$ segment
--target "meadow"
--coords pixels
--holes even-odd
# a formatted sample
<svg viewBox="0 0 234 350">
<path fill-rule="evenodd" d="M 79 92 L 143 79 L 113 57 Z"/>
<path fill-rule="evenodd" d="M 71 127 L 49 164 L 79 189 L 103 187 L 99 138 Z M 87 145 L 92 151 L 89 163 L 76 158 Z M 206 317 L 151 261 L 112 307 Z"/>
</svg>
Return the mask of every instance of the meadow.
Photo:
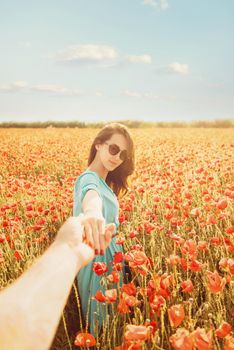
<svg viewBox="0 0 234 350">
<path fill-rule="evenodd" d="M 136 169 L 129 182 L 129 192 L 120 199 L 120 217 L 119 244 L 123 244 L 125 254 L 114 258 L 114 273 L 103 273 L 103 282 L 108 290 L 107 294 L 92 296 L 100 301 L 100 307 L 109 307 L 111 311 L 106 327 L 98 339 L 88 338 L 79 315 L 79 302 L 75 285 L 72 289 L 52 346 L 51 350 L 86 349 L 95 344 L 97 349 L 130 350 L 172 349 L 179 350 L 234 350 L 234 287 L 234 236 L 234 225 L 233 204 L 234 197 L 233 156 L 234 152 L 233 129 L 195 128 L 147 128 L 131 130 L 136 146 Z M 89 148 L 97 130 L 89 128 L 64 128 L 26 129 L 0 129 L 1 146 L 0 151 L 0 288 L 4 288 L 13 281 L 41 255 L 53 240 L 59 227 L 72 214 L 74 181 L 86 167 Z M 128 262 L 131 271 L 129 283 L 119 286 L 118 281 L 123 261 Z M 117 289 L 112 283 L 117 281 Z"/>
</svg>

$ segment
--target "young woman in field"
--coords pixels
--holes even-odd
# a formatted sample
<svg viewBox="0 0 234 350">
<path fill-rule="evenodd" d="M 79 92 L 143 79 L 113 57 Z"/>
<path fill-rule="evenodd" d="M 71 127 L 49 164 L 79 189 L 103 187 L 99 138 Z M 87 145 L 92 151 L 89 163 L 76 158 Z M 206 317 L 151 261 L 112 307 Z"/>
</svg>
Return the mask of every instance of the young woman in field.
<svg viewBox="0 0 234 350">
<path fill-rule="evenodd" d="M 88 323 L 90 332 L 94 334 L 98 331 L 105 322 L 106 316 L 106 308 L 101 305 L 93 298 L 99 289 L 104 293 L 106 288 L 100 284 L 102 276 L 97 274 L 93 271 L 93 262 L 99 262 L 106 263 L 108 269 L 108 273 L 111 273 L 111 266 L 115 253 L 122 252 L 122 245 L 116 244 L 116 234 L 114 234 L 110 244 L 104 254 L 104 235 L 105 225 L 110 224 L 115 224 L 115 233 L 117 233 L 119 224 L 118 215 L 119 207 L 118 200 L 118 196 L 127 192 L 127 178 L 134 172 L 134 147 L 132 139 L 128 130 L 124 125 L 116 123 L 109 123 L 98 134 L 95 138 L 92 144 L 88 160 L 88 168 L 78 178 L 75 184 L 74 193 L 74 209 L 73 214 L 76 216 L 83 212 L 86 223 L 84 229 L 86 242 L 94 248 L 95 252 L 95 257 L 93 261 L 84 268 L 81 269 L 77 277 L 78 287 L 80 297 L 83 316 L 87 324 Z"/>
</svg>

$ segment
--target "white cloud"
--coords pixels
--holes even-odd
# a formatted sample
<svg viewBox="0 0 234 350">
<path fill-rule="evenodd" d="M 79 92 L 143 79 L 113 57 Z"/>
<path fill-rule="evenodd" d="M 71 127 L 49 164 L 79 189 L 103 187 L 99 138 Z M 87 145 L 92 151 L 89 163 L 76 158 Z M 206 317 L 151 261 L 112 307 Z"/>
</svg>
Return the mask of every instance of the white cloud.
<svg viewBox="0 0 234 350">
<path fill-rule="evenodd" d="M 25 81 L 17 81 L 13 83 L 13 85 L 19 88 L 24 88 L 29 84 Z"/>
<path fill-rule="evenodd" d="M 54 58 L 57 62 L 71 65 L 80 64 L 84 64 L 93 65 L 100 68 L 121 68 L 126 67 L 126 65 L 130 63 L 135 64 L 152 64 L 152 57 L 150 54 L 134 55 L 129 54 L 121 55 L 114 47 L 106 45 L 100 45 L 86 44 L 84 45 L 71 46 L 64 50 L 57 52 L 54 56 L 50 55 L 46 57 L 54 60 Z"/>
<path fill-rule="evenodd" d="M 69 90 L 65 88 L 60 86 L 54 85 L 34 85 L 36 86 L 32 86 L 31 89 L 32 90 L 40 92 L 44 92 L 57 93 L 65 93 Z"/>
<path fill-rule="evenodd" d="M 163 10 L 165 10 L 169 8 L 169 4 L 167 0 L 143 0 L 143 5 L 148 5 L 153 7 L 156 8 Z"/>
<path fill-rule="evenodd" d="M 48 85 L 44 84 L 46 85 L 36 85 L 31 87 L 30 90 L 42 93 L 50 93 L 55 95 L 70 96 L 78 96 L 82 95 L 82 92 L 76 89 L 69 89 L 62 86 L 54 85 Z"/>
<path fill-rule="evenodd" d="M 133 63 L 138 63 L 151 64 L 152 62 L 152 57 L 150 55 L 146 54 L 142 55 L 128 55 L 126 59 L 127 59 L 128 62 Z"/>
<path fill-rule="evenodd" d="M 158 95 L 151 93 L 153 92 L 148 92 L 147 94 L 147 92 L 143 94 L 143 98 L 152 99 L 159 99 L 159 96 Z"/>
<path fill-rule="evenodd" d="M 104 45 L 98 45 L 88 44 L 86 45 L 72 46 L 67 48 L 66 50 L 58 52 L 56 56 L 56 60 L 60 62 L 73 63 L 98 63 L 107 62 L 115 60 L 118 56 L 116 49 L 110 46 Z"/>
<path fill-rule="evenodd" d="M 99 91 L 96 91 L 95 94 L 96 97 L 103 97 L 103 93 Z"/>
<path fill-rule="evenodd" d="M 126 89 L 123 93 L 123 95 L 130 97 L 139 98 L 143 97 L 142 96 L 142 95 L 141 93 L 127 90 Z"/>
<path fill-rule="evenodd" d="M 158 73 L 163 74 L 183 75 L 187 75 L 189 72 L 189 65 L 184 63 L 174 62 L 166 66 L 158 67 L 156 70 Z"/>
<path fill-rule="evenodd" d="M 159 96 L 151 92 L 147 92 L 143 93 L 135 91 L 126 90 L 122 93 L 124 96 L 140 99 L 158 99 L 159 97 Z"/>
<path fill-rule="evenodd" d="M 42 92 L 42 93 L 46 92 L 57 95 L 70 96 L 79 96 L 83 93 L 82 92 L 76 89 L 69 89 L 62 86 L 56 85 L 33 85 L 30 90 L 33 91 Z"/>
<path fill-rule="evenodd" d="M 0 92 L 7 92 L 9 93 L 14 92 L 18 92 L 23 90 L 27 87 L 27 83 L 24 81 L 17 81 L 15 82 L 14 82 L 10 84 L 0 86 Z"/>
<path fill-rule="evenodd" d="M 76 89 L 71 89 L 63 87 L 64 86 L 54 85 L 45 84 L 39 85 L 30 85 L 24 81 L 17 81 L 10 84 L 0 86 L 0 93 L 15 93 L 22 92 L 26 93 L 30 92 L 34 92 L 64 96 L 79 96 L 83 94 L 80 90 Z"/>
<path fill-rule="evenodd" d="M 175 62 L 173 63 L 168 65 L 167 70 L 169 73 L 173 73 L 177 74 L 184 75 L 188 74 L 189 70 L 189 68 L 188 64 L 181 63 Z"/>
</svg>

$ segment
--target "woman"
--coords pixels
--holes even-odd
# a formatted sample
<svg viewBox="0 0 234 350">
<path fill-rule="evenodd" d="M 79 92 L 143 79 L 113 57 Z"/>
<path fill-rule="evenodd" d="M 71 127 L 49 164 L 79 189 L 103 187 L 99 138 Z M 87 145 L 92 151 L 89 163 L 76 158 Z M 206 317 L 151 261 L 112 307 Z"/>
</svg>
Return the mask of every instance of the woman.
<svg viewBox="0 0 234 350">
<path fill-rule="evenodd" d="M 106 308 L 101 305 L 93 298 L 98 290 L 102 290 L 104 294 L 105 289 L 100 283 L 102 276 L 97 275 L 93 270 L 93 262 L 106 262 L 108 269 L 108 273 L 111 273 L 111 263 L 116 252 L 122 252 L 122 246 L 117 244 L 115 235 L 114 234 L 109 246 L 104 253 L 105 244 L 104 239 L 104 233 L 105 225 L 110 224 L 114 224 L 116 234 L 119 226 L 118 216 L 119 206 L 117 197 L 127 192 L 127 177 L 133 173 L 134 169 L 134 147 L 133 142 L 128 130 L 124 125 L 117 123 L 109 123 L 98 134 L 94 140 L 90 150 L 87 170 L 79 176 L 75 184 L 74 195 L 74 215 L 84 214 L 86 223 L 84 227 L 85 237 L 86 242 L 94 248 L 96 255 L 92 263 L 81 269 L 77 277 L 82 310 L 83 316 L 88 324 L 91 333 L 95 335 L 105 322 L 106 314 Z"/>
</svg>

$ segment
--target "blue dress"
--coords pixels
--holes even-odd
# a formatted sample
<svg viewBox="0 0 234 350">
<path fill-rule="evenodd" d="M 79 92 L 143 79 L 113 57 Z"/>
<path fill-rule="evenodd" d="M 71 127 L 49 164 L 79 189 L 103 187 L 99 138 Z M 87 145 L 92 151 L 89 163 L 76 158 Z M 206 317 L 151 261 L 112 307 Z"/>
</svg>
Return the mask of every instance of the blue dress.
<svg viewBox="0 0 234 350">
<path fill-rule="evenodd" d="M 85 321 L 88 321 L 89 331 L 95 336 L 97 332 L 105 322 L 108 310 L 104 304 L 92 299 L 98 290 L 100 290 L 104 293 L 107 288 L 101 285 L 100 282 L 103 276 L 99 276 L 92 270 L 93 262 L 105 262 L 108 267 L 108 274 L 112 272 L 111 266 L 115 252 L 123 252 L 122 245 L 116 244 L 116 236 L 111 241 L 109 246 L 106 250 L 104 256 L 99 255 L 94 258 L 92 262 L 81 269 L 78 274 L 77 277 L 78 288 L 80 297 L 82 312 Z M 103 217 L 105 218 L 106 224 L 111 223 L 115 223 L 117 230 L 119 225 L 118 217 L 119 211 L 119 204 L 116 196 L 112 190 L 101 177 L 98 176 L 96 172 L 87 170 L 78 177 L 75 183 L 74 194 L 74 200 L 73 215 L 78 216 L 82 211 L 82 202 L 87 191 L 91 189 L 96 191 L 102 200 Z M 122 285 L 122 277 L 120 283 Z"/>
</svg>

